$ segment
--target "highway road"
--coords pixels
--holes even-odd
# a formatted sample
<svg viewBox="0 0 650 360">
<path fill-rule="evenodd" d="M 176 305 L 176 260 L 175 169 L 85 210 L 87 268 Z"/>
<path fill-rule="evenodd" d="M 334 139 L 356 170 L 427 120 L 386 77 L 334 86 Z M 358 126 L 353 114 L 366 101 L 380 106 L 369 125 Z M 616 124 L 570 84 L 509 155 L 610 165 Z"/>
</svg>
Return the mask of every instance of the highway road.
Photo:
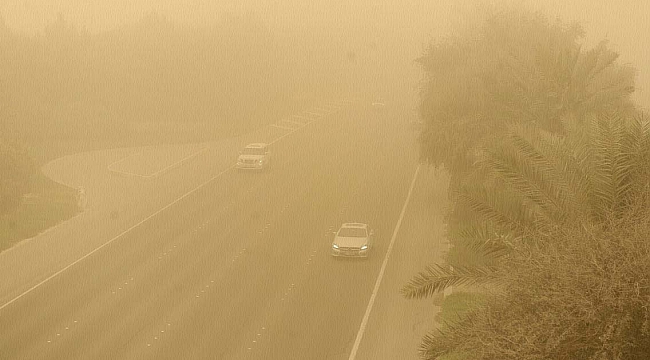
<svg viewBox="0 0 650 360">
<path fill-rule="evenodd" d="M 415 136 L 399 108 L 351 107 L 313 123 L 272 145 L 272 170 L 259 174 L 225 169 L 223 174 L 18 299 L 0 310 L 0 359 L 348 359 L 371 294 L 417 166 Z M 368 222 L 379 234 L 369 259 L 337 259 L 330 256 L 331 233 L 343 222 Z"/>
</svg>

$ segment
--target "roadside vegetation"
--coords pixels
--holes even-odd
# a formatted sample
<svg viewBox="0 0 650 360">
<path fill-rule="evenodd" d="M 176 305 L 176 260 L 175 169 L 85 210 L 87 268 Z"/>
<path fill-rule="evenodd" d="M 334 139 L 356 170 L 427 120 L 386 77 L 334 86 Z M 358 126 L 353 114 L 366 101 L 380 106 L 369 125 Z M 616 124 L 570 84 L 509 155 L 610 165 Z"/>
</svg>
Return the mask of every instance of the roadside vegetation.
<svg viewBox="0 0 650 360">
<path fill-rule="evenodd" d="M 0 18 L 0 127 L 0 250 L 21 239 L 32 236 L 76 213 L 74 191 L 59 184 L 47 184 L 38 169 L 47 162 L 61 156 L 90 150 L 163 144 L 211 141 L 238 135 L 314 105 L 317 99 L 338 99 L 353 81 L 358 58 L 364 54 L 354 52 L 369 40 L 362 35 L 324 38 L 308 31 L 287 32 L 269 28 L 254 12 L 240 14 L 226 13 L 215 19 L 212 25 L 201 27 L 182 26 L 154 13 L 145 16 L 136 23 L 100 33 L 91 33 L 76 27 L 61 16 L 35 35 L 25 35 L 8 28 Z"/>
<path fill-rule="evenodd" d="M 33 161 L 30 157 L 25 146 L 20 140 L 17 134 L 16 130 L 5 124 L 0 123 L 0 216 L 4 216 L 13 212 L 19 207 L 22 196 L 30 191 L 32 178 L 36 170 Z"/>
<path fill-rule="evenodd" d="M 330 67 L 316 66 L 306 56 L 317 57 L 321 52 L 307 46 L 307 38 L 295 41 L 309 49 L 302 53 L 290 52 L 290 40 L 268 30 L 262 20 L 252 13 L 244 14 L 225 14 L 211 26 L 200 28 L 182 26 L 156 14 L 149 14 L 136 23 L 100 33 L 89 33 L 66 21 L 62 16 L 35 35 L 27 36 L 0 25 L 0 73 L 4 79 L 0 97 L 0 120 L 17 126 L 29 149 L 30 154 L 39 165 L 61 155 L 95 149 L 167 143 L 210 141 L 225 136 L 241 133 L 307 106 L 317 98 L 334 95 L 333 86 L 344 78 L 332 70 L 350 62 L 341 48 L 340 59 L 332 59 Z"/>
<path fill-rule="evenodd" d="M 77 205 L 76 190 L 52 181 L 41 174 L 34 161 L 29 155 L 28 151 L 17 130 L 5 123 L 0 123 L 0 252 L 10 247 L 18 241 L 32 237 L 52 226 L 76 214 L 79 210 Z"/>
<path fill-rule="evenodd" d="M 77 202 L 76 190 L 53 181 L 38 172 L 31 181 L 31 192 L 25 194 L 19 199 L 20 203 L 15 210 L 0 217 L 0 252 L 9 248 L 18 242 L 35 236 L 49 228 L 79 213 L 80 209 Z"/>
<path fill-rule="evenodd" d="M 491 14 L 485 22 L 461 36 L 431 46 L 420 60 L 426 75 L 420 107 L 425 126 L 420 138 L 421 159 L 434 167 L 444 167 L 451 175 L 449 194 L 452 205 L 447 218 L 447 235 L 452 246 L 444 264 L 433 264 L 412 278 L 401 290 L 407 298 L 428 298 L 450 286 L 487 284 L 483 300 L 459 318 L 448 322 L 422 339 L 420 350 L 423 359 L 650 359 L 650 166 L 650 126 L 648 117 L 636 110 L 629 96 L 634 90 L 634 68 L 617 63 L 617 55 L 603 42 L 591 50 L 580 45 L 582 30 L 575 24 L 549 23 L 542 15 L 513 11 Z"/>
<path fill-rule="evenodd" d="M 447 296 L 441 296 L 437 300 L 434 296 L 434 303 L 440 307 L 440 311 L 435 318 L 436 322 L 445 328 L 451 324 L 461 321 L 477 308 L 484 304 L 485 296 L 476 291 L 457 290 Z M 470 353 L 459 351 L 443 355 L 440 360 L 465 360 L 470 358 Z"/>
</svg>

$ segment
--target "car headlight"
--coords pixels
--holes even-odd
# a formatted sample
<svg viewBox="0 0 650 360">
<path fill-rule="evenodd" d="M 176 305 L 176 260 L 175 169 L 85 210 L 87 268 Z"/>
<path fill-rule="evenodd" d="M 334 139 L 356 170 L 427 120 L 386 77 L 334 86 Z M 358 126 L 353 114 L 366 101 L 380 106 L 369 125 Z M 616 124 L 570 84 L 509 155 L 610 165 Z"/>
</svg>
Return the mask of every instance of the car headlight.
<svg viewBox="0 0 650 360">
<path fill-rule="evenodd" d="M 360 250 L 367 250 L 368 246 L 369 245 L 362 245 L 360 248 Z"/>
<path fill-rule="evenodd" d="M 263 159 L 259 159 L 258 161 L 260 164 L 263 163 Z"/>
<path fill-rule="evenodd" d="M 335 249 L 339 249 L 339 246 L 337 244 L 333 244 L 332 247 Z"/>
</svg>

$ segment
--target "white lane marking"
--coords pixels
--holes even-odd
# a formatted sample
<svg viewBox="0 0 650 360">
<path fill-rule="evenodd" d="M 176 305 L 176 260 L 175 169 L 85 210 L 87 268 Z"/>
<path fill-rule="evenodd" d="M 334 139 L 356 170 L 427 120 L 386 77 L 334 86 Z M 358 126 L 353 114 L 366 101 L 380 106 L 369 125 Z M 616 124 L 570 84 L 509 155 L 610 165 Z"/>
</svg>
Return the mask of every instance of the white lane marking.
<svg viewBox="0 0 650 360">
<path fill-rule="evenodd" d="M 216 175 L 175 200 L 142 220 L 105 243 L 99 246 L 85 255 L 76 260 L 25 291 L 6 303 L 0 306 L 0 310 L 1 310 L 34 290 L 62 273 L 73 266 L 115 241 L 160 213 L 164 211 L 190 195 L 234 168 L 234 165 L 232 165 Z"/>
<path fill-rule="evenodd" d="M 306 111 L 304 113 L 318 117 L 322 117 L 323 115 L 324 114 L 312 112 Z"/>
<path fill-rule="evenodd" d="M 297 115 L 291 115 L 295 118 L 300 119 L 306 121 L 306 123 L 302 123 L 304 124 L 302 125 L 307 124 L 313 121 L 312 119 L 305 117 L 304 117 Z"/>
<path fill-rule="evenodd" d="M 420 165 L 418 165 L 412 180 L 405 202 L 403 206 L 395 228 L 387 251 L 384 259 L 371 296 L 362 321 L 349 357 L 349 360 L 355 360 L 360 343 L 366 328 L 369 317 L 385 271 L 396 237 L 412 194 L 416 179 L 420 169 Z"/>
<path fill-rule="evenodd" d="M 144 151 L 141 151 L 134 153 L 127 156 L 108 165 L 107 167 L 108 171 L 112 172 L 129 176 L 135 176 L 143 178 L 149 177 L 146 175 L 142 175 L 134 173 L 126 172 L 121 171 L 112 169 L 114 165 L 124 161 L 129 158 L 134 156 L 142 154 Z"/>
<path fill-rule="evenodd" d="M 4 304 L 0 305 L 0 310 L 1 310 L 13 303 L 52 279 L 56 277 L 68 269 L 100 250 L 147 221 L 175 204 L 221 176 L 235 167 L 235 165 L 232 165 L 227 168 L 213 177 L 201 184 L 159 210 L 148 216 L 141 221 L 116 236 L 107 242 L 103 244 L 61 269 Z M 287 136 L 300 129 L 291 130 L 288 134 L 283 135 L 269 143 L 269 145 L 277 142 Z M 293 115 L 299 118 L 299 116 Z M 207 147 L 203 149 L 204 151 Z"/>
<path fill-rule="evenodd" d="M 110 168 L 114 165 L 126 160 L 127 159 L 130 157 L 143 153 L 143 151 L 139 151 L 128 155 L 120 159 L 113 162 L 106 167 L 110 170 Z"/>
<path fill-rule="evenodd" d="M 303 126 L 298 128 L 292 129 L 286 134 L 285 134 L 270 142 L 269 145 L 271 145 L 277 142 L 283 138 L 305 127 L 306 126 Z M 309 118 L 305 118 L 295 115 L 293 115 L 294 117 L 302 119 L 309 120 L 309 123 L 305 124 L 306 125 L 315 121 L 317 120 L 315 119 Z M 316 115 L 318 119 L 321 115 L 322 114 L 317 114 L 308 112 L 303 112 L 307 114 Z"/>
<path fill-rule="evenodd" d="M 177 165 L 190 159 L 208 150 L 210 148 L 206 146 L 206 147 L 199 150 L 176 162 L 148 176 L 151 177 L 155 177 Z"/>
<path fill-rule="evenodd" d="M 276 125 L 279 125 L 291 128 L 292 129 L 296 129 L 301 127 L 305 125 L 304 124 L 290 121 L 288 120 L 284 120 L 284 119 L 277 122 Z"/>
<path fill-rule="evenodd" d="M 115 173 L 128 176 L 131 176 L 143 178 L 148 178 L 152 176 L 148 175 L 143 175 L 135 173 L 127 172 L 111 169 L 109 169 L 109 171 Z"/>
<path fill-rule="evenodd" d="M 278 128 L 286 130 L 297 130 L 294 128 L 286 127 L 274 124 L 269 125 L 276 128 Z"/>
<path fill-rule="evenodd" d="M 208 150 L 210 147 L 205 147 L 191 154 L 168 166 L 162 169 L 150 174 L 145 174 L 145 175 L 134 173 L 122 171 L 111 169 L 111 166 L 115 163 L 108 165 L 108 170 L 112 172 L 131 176 L 135 176 L 143 178 L 149 178 L 156 177 L 170 169 L 177 166 L 182 163 Z M 119 161 L 123 161 L 127 158 L 125 158 Z"/>
<path fill-rule="evenodd" d="M 304 123 L 292 121 L 290 120 L 285 119 L 280 122 L 285 122 L 301 126 L 305 125 Z"/>
<path fill-rule="evenodd" d="M 293 133 L 299 129 L 295 129 L 285 134 L 270 142 L 269 145 L 271 145 L 277 142 L 283 138 L 287 136 L 292 134 Z"/>
</svg>

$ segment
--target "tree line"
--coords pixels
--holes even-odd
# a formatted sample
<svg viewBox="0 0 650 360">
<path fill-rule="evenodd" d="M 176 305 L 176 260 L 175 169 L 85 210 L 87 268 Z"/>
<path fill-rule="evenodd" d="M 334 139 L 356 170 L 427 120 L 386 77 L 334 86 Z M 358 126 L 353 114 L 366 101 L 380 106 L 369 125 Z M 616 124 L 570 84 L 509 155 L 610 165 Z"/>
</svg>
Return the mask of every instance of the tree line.
<svg viewBox="0 0 650 360">
<path fill-rule="evenodd" d="M 51 135 L 65 136 L 65 130 L 81 123 L 117 123 L 137 121 L 164 122 L 246 121 L 249 117 L 261 115 L 259 110 L 296 96 L 295 84 L 307 80 L 299 77 L 301 70 L 290 67 L 297 61 L 289 58 L 280 39 L 269 32 L 254 14 L 225 16 L 211 27 L 199 28 L 178 25 L 157 14 L 149 14 L 137 23 L 106 32 L 91 34 L 76 28 L 61 16 L 38 34 L 28 37 L 4 28 L 0 30 L 0 51 L 3 55 L 0 71 L 4 78 L 1 96 L 2 116 L 15 118 L 26 132 L 34 134 L 45 127 Z"/>
<path fill-rule="evenodd" d="M 420 136 L 421 159 L 428 165 L 445 167 L 451 175 L 449 197 L 453 204 L 447 216 L 447 235 L 452 247 L 443 263 L 430 265 L 401 289 L 406 298 L 423 298 L 454 285 L 486 285 L 487 300 L 459 319 L 426 336 L 419 347 L 423 359 L 648 359 L 650 355 L 650 122 L 629 99 L 634 89 L 635 68 L 617 62 L 618 55 L 604 41 L 589 50 L 582 45 L 584 33 L 579 25 L 548 21 L 542 14 L 508 10 L 493 14 L 466 34 L 432 44 L 419 60 L 426 77 L 421 90 L 420 113 L 426 124 Z"/>
<path fill-rule="evenodd" d="M 210 26 L 196 27 L 177 24 L 153 12 L 135 23 L 99 33 L 90 33 L 77 27 L 61 16 L 34 35 L 29 36 L 10 29 L 0 20 L 0 124 L 5 128 L 0 156 L 4 166 L 0 176 L 3 196 L 0 203 L 14 204 L 30 187 L 16 191 L 8 182 L 27 183 L 37 164 L 67 153 L 106 147 L 136 146 L 143 142 L 133 130 L 136 123 L 160 124 L 165 122 L 214 125 L 217 129 L 232 128 L 246 129 L 270 121 L 316 98 L 338 96 L 349 79 L 349 71 L 341 71 L 352 63 L 347 55 L 354 43 L 364 41 L 352 36 L 345 42 L 296 29 L 288 32 L 270 28 L 253 12 L 240 14 L 226 13 Z"/>
</svg>

